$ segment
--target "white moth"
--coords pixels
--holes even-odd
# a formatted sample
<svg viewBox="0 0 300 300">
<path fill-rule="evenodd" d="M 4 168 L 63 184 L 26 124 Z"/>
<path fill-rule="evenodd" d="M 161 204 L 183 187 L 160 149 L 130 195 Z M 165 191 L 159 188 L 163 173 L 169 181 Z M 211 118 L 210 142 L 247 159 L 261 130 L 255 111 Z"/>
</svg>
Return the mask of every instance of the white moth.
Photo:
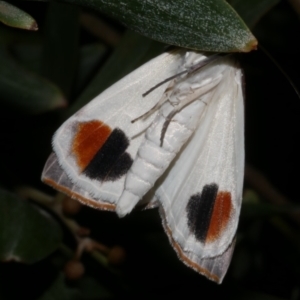
<svg viewBox="0 0 300 300">
<path fill-rule="evenodd" d="M 203 54 L 190 51 L 177 51 L 170 53 L 165 53 L 148 62 L 113 85 L 93 100 L 65 122 L 54 135 L 53 142 L 54 153 L 51 154 L 45 166 L 42 176 L 44 182 L 80 201 L 93 207 L 108 210 L 115 210 L 119 216 L 125 216 L 140 202 L 149 208 L 159 206 L 164 228 L 178 256 L 184 263 L 212 280 L 221 283 L 229 266 L 234 247 L 235 237 L 241 205 L 244 170 L 244 107 L 241 83 L 242 73 L 239 67 L 232 57 L 220 57 L 212 61 Z M 167 78 L 183 71 L 186 72 L 159 86 L 146 96 L 141 96 L 152 87 Z M 194 70 L 194 66 L 201 64 L 201 68 Z"/>
</svg>

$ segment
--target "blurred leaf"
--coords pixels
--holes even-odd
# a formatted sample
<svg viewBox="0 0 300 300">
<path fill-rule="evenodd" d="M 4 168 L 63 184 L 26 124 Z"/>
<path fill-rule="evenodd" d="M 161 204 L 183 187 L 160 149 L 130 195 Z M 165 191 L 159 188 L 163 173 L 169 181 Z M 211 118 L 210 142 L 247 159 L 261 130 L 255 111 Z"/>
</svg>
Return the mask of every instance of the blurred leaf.
<svg viewBox="0 0 300 300">
<path fill-rule="evenodd" d="M 85 46 L 80 49 L 80 56 L 78 70 L 77 75 L 74 86 L 75 86 L 75 94 L 76 94 L 83 89 L 94 74 L 97 69 L 97 67 L 104 56 L 107 50 L 105 46 L 99 43 L 95 44 L 90 44 Z"/>
<path fill-rule="evenodd" d="M 44 38 L 43 37 L 43 32 L 41 31 L 36 31 L 36 32 L 24 30 L 20 30 L 0 24 L 0 46 L 12 47 L 13 48 L 19 44 L 23 44 L 30 45 L 30 44 L 41 45 Z"/>
<path fill-rule="evenodd" d="M 0 85 L 1 99 L 2 103 L 17 110 L 27 113 L 35 114 L 45 112 L 55 108 L 65 106 L 66 102 L 60 90 L 50 82 L 18 65 L 12 58 L 4 47 L 0 47 Z"/>
<path fill-rule="evenodd" d="M 34 73 L 39 73 L 41 68 L 42 46 L 41 44 L 32 43 L 22 44 L 15 44 L 10 47 L 13 57 L 25 67 L 31 71 L 36 72 Z"/>
<path fill-rule="evenodd" d="M 111 0 L 65 0 L 66 2 L 90 7 L 114 17 L 134 31 L 158 41 L 173 45 L 204 51 L 227 52 L 248 52 L 255 49 L 257 42 L 255 38 L 241 19 L 226 1 L 220 0 L 200 0 L 196 1 L 192 0 L 175 0 L 171 1 L 167 0 L 156 0 L 152 1 L 142 0 L 129 0 L 125 1 Z"/>
<path fill-rule="evenodd" d="M 260 198 L 257 192 L 252 189 L 246 189 L 244 190 L 243 199 L 243 205 L 249 203 L 258 203 L 260 202 Z"/>
<path fill-rule="evenodd" d="M 277 217 L 273 217 L 270 221 L 272 225 L 288 239 L 292 243 L 297 247 L 298 253 L 299 255 L 300 251 L 300 237 L 299 230 L 295 230 L 290 224 L 281 218 Z M 296 265 L 299 266 L 299 264 Z"/>
<path fill-rule="evenodd" d="M 78 299 L 74 297 L 78 294 L 77 290 L 71 288 L 66 286 L 64 279 L 64 275 L 60 274 L 50 287 L 38 300 L 67 300 Z"/>
<path fill-rule="evenodd" d="M 239 279 L 240 280 L 246 277 L 250 269 L 255 267 L 254 265 L 255 259 L 257 255 L 257 250 L 255 253 L 252 248 L 243 246 L 244 245 L 237 245 L 234 254 L 231 264 L 230 268 L 230 272 L 235 279 Z M 249 252 L 251 252 L 251 256 L 250 257 Z"/>
<path fill-rule="evenodd" d="M 262 203 L 243 203 L 242 207 L 242 211 L 241 214 L 243 218 L 250 218 L 248 219 L 255 218 L 253 219 L 260 218 L 267 218 L 271 217 L 275 215 L 282 214 L 294 213 L 295 211 L 299 211 L 300 208 L 299 205 L 277 205 L 265 203 L 261 202 Z"/>
<path fill-rule="evenodd" d="M 72 84 L 74 80 L 77 67 L 79 52 L 78 39 L 79 41 L 79 24 L 78 20 L 79 16 L 79 11 L 78 7 L 63 3 L 59 3 L 52 0 L 49 5 L 45 23 L 45 38 L 42 57 L 42 75 L 44 76 L 59 86 L 63 91 L 65 95 L 69 96 Z"/>
<path fill-rule="evenodd" d="M 96 16 L 95 12 L 81 12 L 80 15 L 80 25 L 92 35 L 102 41 L 108 46 L 115 47 L 117 46 L 121 38 L 122 34 L 122 32 L 116 28 L 112 27 L 110 23 L 100 16 Z"/>
<path fill-rule="evenodd" d="M 78 300 L 84 299 L 85 300 L 103 299 L 107 299 L 112 297 L 112 294 L 98 282 L 93 278 L 91 277 L 84 277 L 78 281 L 78 297 L 74 297 Z"/>
<path fill-rule="evenodd" d="M 229 4 L 233 6 L 235 10 L 236 10 L 247 25 L 251 28 L 258 22 L 260 18 L 274 6 L 280 2 L 280 0 L 228 0 Z"/>
<path fill-rule="evenodd" d="M 34 31 L 38 30 L 38 26 L 36 22 L 31 16 L 20 9 L 4 1 L 0 1 L 0 22 L 1 22 L 9 26 L 24 29 L 30 30 L 34 30 Z"/>
<path fill-rule="evenodd" d="M 251 219 L 251 218 L 255 219 L 260 218 L 268 218 L 276 215 L 283 214 L 294 214 L 300 211 L 300 206 L 296 204 L 272 204 L 261 201 L 260 197 L 254 190 L 250 189 L 246 189 L 244 192 L 242 207 L 242 217 Z"/>
<path fill-rule="evenodd" d="M 298 54 L 300 49 L 299 44 L 294 42 L 294 37 L 299 36 L 299 19 L 297 15 L 290 9 L 285 9 L 283 1 L 282 1 L 272 9 L 255 27 L 255 31 L 257 36 L 259 40 L 263 41 L 263 45 L 267 48 L 267 50 L 271 49 L 270 46 L 274 49 L 276 49 L 275 53 L 269 53 L 271 54 L 280 53 L 280 55 L 273 58 L 283 67 L 285 62 L 291 61 L 290 73 L 296 72 L 296 82 L 299 82 L 298 77 L 298 72 L 294 70 L 298 70 Z M 283 60 L 283 53 L 287 53 L 290 49 L 295 56 L 296 57 L 287 57 Z M 278 27 L 279 24 L 280 26 L 277 31 L 273 30 Z"/>
<path fill-rule="evenodd" d="M 294 10 L 298 15 L 299 17 L 300 15 L 300 2 L 297 0 L 290 0 L 288 1 L 291 6 L 292 6 Z"/>
<path fill-rule="evenodd" d="M 71 288 L 67 286 L 65 282 L 65 278 L 63 274 L 59 274 L 59 275 L 49 288 L 38 300 L 83 300 L 108 299 L 112 296 L 105 288 L 94 279 L 90 277 L 85 277 L 81 279 L 77 282 L 77 288 Z"/>
<path fill-rule="evenodd" d="M 18 261 L 28 263 L 34 263 L 44 258 L 54 251 L 58 247 L 62 240 L 62 232 L 60 226 L 52 218 L 49 214 L 38 209 L 24 200 L 20 199 L 13 194 L 1 189 L 0 190 L 0 259 L 6 261 Z"/>
<path fill-rule="evenodd" d="M 66 113 L 69 116 L 76 112 L 80 108 L 95 97 L 106 88 L 108 87 L 123 77 L 154 56 L 162 52 L 164 45 L 143 37 L 137 34 L 128 31 L 124 36 L 119 45 L 114 52 L 94 77 L 92 81 Z"/>
</svg>

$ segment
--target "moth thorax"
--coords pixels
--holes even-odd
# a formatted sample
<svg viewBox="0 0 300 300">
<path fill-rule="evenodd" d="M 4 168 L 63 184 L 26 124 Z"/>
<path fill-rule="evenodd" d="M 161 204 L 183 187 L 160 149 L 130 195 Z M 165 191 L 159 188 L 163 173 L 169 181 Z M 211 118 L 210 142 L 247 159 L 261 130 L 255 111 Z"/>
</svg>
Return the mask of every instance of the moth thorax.
<svg viewBox="0 0 300 300">
<path fill-rule="evenodd" d="M 178 83 L 174 88 L 172 92 L 169 96 L 169 100 L 171 104 L 176 106 L 178 104 L 186 99 L 188 95 L 193 93 L 192 84 L 191 80 L 185 80 L 185 81 Z"/>
<path fill-rule="evenodd" d="M 185 57 L 184 56 L 184 61 L 182 65 L 182 69 L 188 69 L 197 64 L 201 61 L 206 59 L 208 57 L 204 55 L 196 52 L 191 51 L 187 51 Z"/>
</svg>

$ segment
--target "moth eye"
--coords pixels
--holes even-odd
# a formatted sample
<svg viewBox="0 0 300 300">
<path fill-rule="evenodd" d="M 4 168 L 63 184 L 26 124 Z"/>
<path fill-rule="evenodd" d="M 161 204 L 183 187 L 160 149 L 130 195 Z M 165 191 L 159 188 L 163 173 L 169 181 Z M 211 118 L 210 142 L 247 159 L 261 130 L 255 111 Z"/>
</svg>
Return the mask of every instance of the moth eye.
<svg viewBox="0 0 300 300">
<path fill-rule="evenodd" d="M 202 192 L 191 196 L 186 208 L 188 220 L 188 226 L 192 233 L 195 235 L 196 239 L 203 243 L 210 243 L 218 239 L 229 222 L 232 209 L 232 204 L 231 193 L 226 191 L 218 191 L 218 185 L 214 183 L 203 186 Z"/>
<path fill-rule="evenodd" d="M 129 140 L 123 131 L 118 128 L 112 130 L 109 126 L 98 120 L 93 120 L 91 121 L 78 123 L 77 130 L 74 137 L 72 147 L 72 152 L 77 160 L 77 164 L 82 172 L 91 179 L 96 179 L 102 181 L 114 181 L 125 175 L 130 168 L 133 161 L 129 154 L 125 151 L 129 145 Z"/>
</svg>

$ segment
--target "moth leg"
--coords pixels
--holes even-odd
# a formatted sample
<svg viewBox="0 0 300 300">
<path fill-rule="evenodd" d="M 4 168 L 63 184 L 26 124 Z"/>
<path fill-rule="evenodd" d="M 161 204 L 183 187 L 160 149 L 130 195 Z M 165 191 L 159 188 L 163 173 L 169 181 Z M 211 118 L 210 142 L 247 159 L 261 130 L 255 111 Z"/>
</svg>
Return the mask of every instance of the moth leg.
<svg viewBox="0 0 300 300">
<path fill-rule="evenodd" d="M 161 99 L 149 110 L 145 113 L 138 117 L 132 120 L 131 123 L 133 123 L 141 119 L 146 118 L 150 115 L 155 111 L 159 109 L 165 102 L 169 100 L 170 94 L 174 90 L 172 90 L 175 83 L 175 80 L 173 80 L 169 85 L 167 89 L 165 91 Z"/>
<path fill-rule="evenodd" d="M 155 104 L 152 108 L 145 113 L 138 117 L 132 120 L 131 123 L 133 123 L 141 119 L 146 118 L 150 115 L 155 111 L 160 108 L 160 106 L 168 100 L 168 99 L 167 95 L 164 95 L 160 100 L 160 101 Z"/>
<path fill-rule="evenodd" d="M 173 110 L 169 113 L 165 119 L 165 121 L 162 128 L 160 140 L 160 146 L 164 145 L 163 144 L 164 137 L 166 133 L 168 127 L 173 117 L 182 109 L 191 103 L 198 99 L 210 91 L 221 81 L 222 75 L 221 75 L 207 83 L 205 83 L 195 89 L 191 89 L 184 99 L 177 102 L 173 101 L 173 103 L 175 102 L 176 104 Z M 178 96 L 182 98 L 182 95 Z"/>
</svg>

